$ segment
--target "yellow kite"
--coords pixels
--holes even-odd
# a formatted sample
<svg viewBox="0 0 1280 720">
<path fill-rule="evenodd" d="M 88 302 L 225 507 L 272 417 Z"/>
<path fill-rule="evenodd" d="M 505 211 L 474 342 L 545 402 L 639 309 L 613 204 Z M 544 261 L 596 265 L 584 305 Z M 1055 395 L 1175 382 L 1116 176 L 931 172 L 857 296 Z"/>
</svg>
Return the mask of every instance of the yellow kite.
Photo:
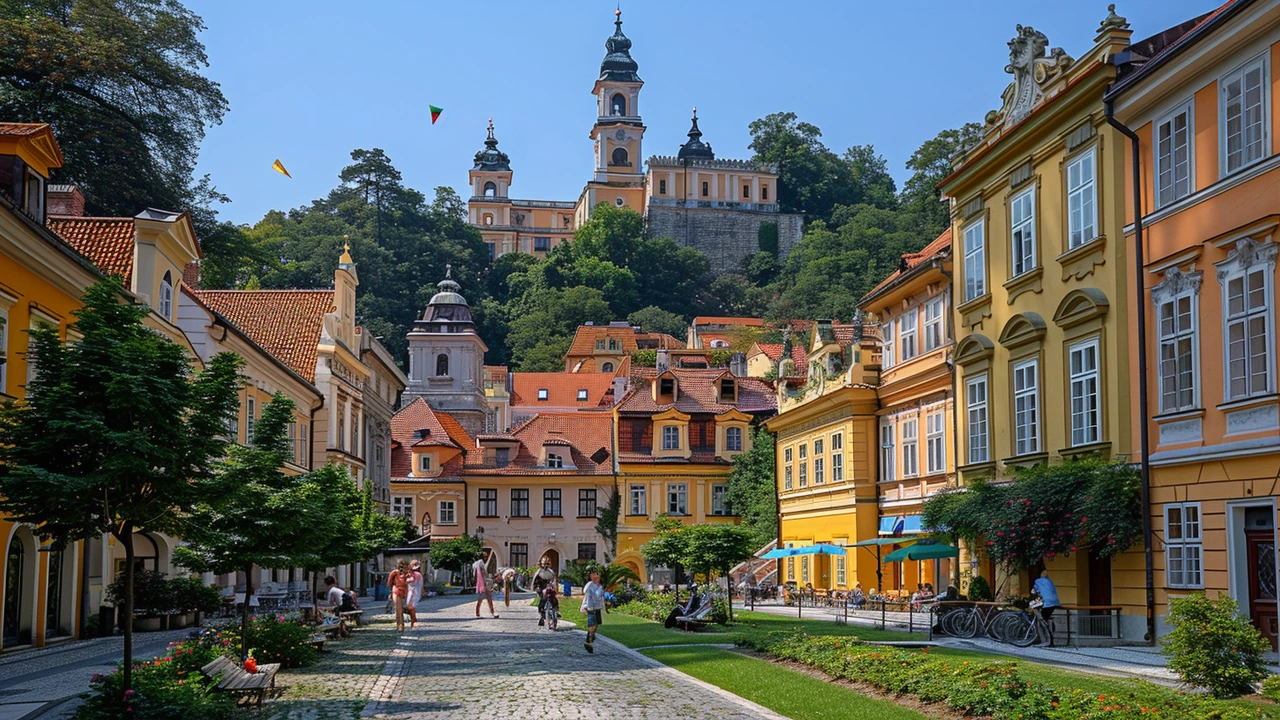
<svg viewBox="0 0 1280 720">
<path fill-rule="evenodd" d="M 276 159 L 271 167 L 278 172 L 290 178 L 292 177 L 290 174 L 285 168 L 279 159 Z"/>
</svg>

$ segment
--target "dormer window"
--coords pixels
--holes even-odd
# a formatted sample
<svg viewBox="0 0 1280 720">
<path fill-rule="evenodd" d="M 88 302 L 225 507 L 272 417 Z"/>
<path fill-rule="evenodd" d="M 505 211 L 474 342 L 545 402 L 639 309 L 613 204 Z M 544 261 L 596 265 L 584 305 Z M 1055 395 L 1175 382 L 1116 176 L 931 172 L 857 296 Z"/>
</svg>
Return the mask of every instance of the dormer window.
<svg viewBox="0 0 1280 720">
<path fill-rule="evenodd" d="M 424 454 L 419 454 L 418 470 L 422 473 L 429 473 L 432 469 L 432 459 L 430 455 Z"/>
<path fill-rule="evenodd" d="M 669 425 L 662 428 L 662 450 L 680 450 L 679 428 L 676 426 Z"/>
<path fill-rule="evenodd" d="M 606 345 L 604 339 L 600 339 L 596 341 L 595 346 L 597 350 L 604 350 Z"/>
<path fill-rule="evenodd" d="M 171 320 L 173 293 L 173 286 L 171 273 L 167 271 L 162 279 L 160 284 L 158 301 L 156 307 L 157 312 L 167 320 Z"/>
<path fill-rule="evenodd" d="M 727 451 L 735 452 L 743 450 L 743 430 L 739 427 L 731 427 L 726 429 L 725 442 Z"/>
<path fill-rule="evenodd" d="M 720 398 L 721 402 L 732 402 L 736 401 L 736 384 L 734 380 L 730 379 L 724 379 L 721 381 L 720 394 Z"/>
<path fill-rule="evenodd" d="M 608 341 L 608 349 L 612 351 L 616 351 L 616 350 L 620 349 L 618 340 L 610 338 Z"/>
<path fill-rule="evenodd" d="M 584 389 L 579 389 L 577 392 L 577 400 L 580 402 L 584 402 L 588 400 L 588 390 Z"/>
<path fill-rule="evenodd" d="M 39 174 L 28 169 L 26 173 L 24 192 L 23 207 L 29 214 L 40 222 L 44 222 L 44 185 L 45 179 Z"/>
<path fill-rule="evenodd" d="M 545 388 L 540 388 L 537 392 L 537 399 L 540 401 L 547 401 L 549 396 L 549 391 Z"/>
<path fill-rule="evenodd" d="M 564 466 L 563 458 L 561 455 L 554 453 L 547 453 L 546 467 L 550 469 L 562 469 Z"/>
<path fill-rule="evenodd" d="M 675 391 L 675 378 L 662 378 L 659 383 L 659 393 L 662 395 L 673 395 Z"/>
</svg>

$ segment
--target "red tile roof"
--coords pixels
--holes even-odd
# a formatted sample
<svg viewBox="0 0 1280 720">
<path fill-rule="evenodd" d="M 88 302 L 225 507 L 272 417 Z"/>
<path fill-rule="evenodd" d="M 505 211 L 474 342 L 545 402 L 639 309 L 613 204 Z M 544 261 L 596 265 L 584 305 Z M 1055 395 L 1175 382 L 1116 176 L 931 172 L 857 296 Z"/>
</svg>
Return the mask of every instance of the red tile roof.
<svg viewBox="0 0 1280 720">
<path fill-rule="evenodd" d="M 948 228 L 934 240 L 916 253 L 906 253 L 901 256 L 905 262 L 908 270 L 916 267 L 928 260 L 950 250 L 952 239 L 951 229 Z M 892 273 L 861 299 L 865 301 L 892 283 L 903 274 L 901 268 Z"/>
<path fill-rule="evenodd" d="M 487 463 L 480 452 L 468 455 L 466 467 L 469 474 L 528 475 L 612 475 L 612 444 L 613 422 L 612 414 L 603 412 L 569 412 L 565 413 L 541 413 L 511 431 L 520 444 L 517 452 L 509 465 L 499 468 Z M 569 448 L 569 456 L 565 462 L 574 466 L 561 469 L 549 469 L 541 465 L 544 445 Z"/>
<path fill-rule="evenodd" d="M 134 261 L 135 237 L 135 224 L 133 218 L 80 217 L 50 216 L 47 221 L 48 228 L 60 236 L 77 251 L 88 259 L 105 274 L 122 276 L 126 288 L 131 284 Z"/>
<path fill-rule="evenodd" d="M 314 382 L 318 351 L 324 315 L 333 310 L 334 294 L 333 290 L 238 290 L 199 291 L 193 290 L 191 294 L 209 309 L 224 317 L 258 345 L 310 382 Z"/>
<path fill-rule="evenodd" d="M 692 324 L 696 326 L 711 325 L 743 326 L 758 327 L 764 326 L 764 320 L 760 318 L 738 317 L 712 316 L 699 316 L 694 318 Z"/>
<path fill-rule="evenodd" d="M 793 344 L 791 348 L 791 357 L 796 371 L 787 377 L 793 378 L 802 378 L 806 376 L 808 363 L 806 348 L 802 345 Z M 782 359 L 783 344 L 777 344 L 755 343 L 758 348 L 771 360 L 776 363 Z M 837 330 L 836 334 L 838 341 L 841 336 L 841 332 Z"/>
<path fill-rule="evenodd" d="M 578 360 L 570 370 L 570 374 L 577 374 L 586 373 L 593 374 L 598 372 L 598 363 L 596 358 L 592 357 L 588 357 Z M 614 376 L 625 376 L 629 374 L 632 364 L 630 355 L 623 357 L 620 363 L 610 372 L 602 373 Z"/>
<path fill-rule="evenodd" d="M 0 122 L 0 136 L 19 137 L 25 137 L 37 135 L 51 127 L 47 124 L 43 123 L 26 123 Z"/>
<path fill-rule="evenodd" d="M 617 406 L 618 412 L 626 414 L 653 414 L 672 408 L 684 413 L 719 414 L 735 409 L 748 414 L 775 412 L 778 406 L 772 387 L 758 378 L 736 377 L 738 396 L 736 403 L 721 403 L 717 401 L 716 380 L 722 376 L 731 377 L 726 369 L 670 369 L 677 381 L 677 400 L 673 403 L 659 405 L 654 401 L 651 386 L 658 373 L 654 368 L 638 369 L 635 375 L 635 386 L 625 394 Z"/>
<path fill-rule="evenodd" d="M 462 451 L 463 455 L 445 463 L 442 475 L 458 475 L 461 471 L 464 457 L 474 449 L 474 443 L 456 419 L 447 413 L 436 411 L 422 398 L 418 397 L 413 402 L 397 411 L 391 421 L 391 433 L 393 444 L 391 456 L 391 475 L 395 478 L 408 478 L 413 469 L 412 453 L 410 447 L 437 446 L 454 448 Z M 429 431 L 425 438 L 418 437 L 418 432 L 425 429 Z"/>
<path fill-rule="evenodd" d="M 614 373 L 580 372 L 571 373 L 511 373 L 512 385 L 511 406 L 571 408 L 598 407 L 612 386 Z M 577 399 L 578 390 L 587 390 L 587 398 L 584 402 Z M 539 389 L 547 389 L 547 400 L 539 400 Z"/>
<path fill-rule="evenodd" d="M 566 357 L 589 356 L 596 352 L 596 341 L 610 338 L 621 341 L 621 349 L 605 352 L 616 352 L 620 354 L 629 354 L 637 350 L 636 333 L 630 326 L 590 326 L 584 325 L 578 327 L 570 347 L 566 353 Z"/>
</svg>

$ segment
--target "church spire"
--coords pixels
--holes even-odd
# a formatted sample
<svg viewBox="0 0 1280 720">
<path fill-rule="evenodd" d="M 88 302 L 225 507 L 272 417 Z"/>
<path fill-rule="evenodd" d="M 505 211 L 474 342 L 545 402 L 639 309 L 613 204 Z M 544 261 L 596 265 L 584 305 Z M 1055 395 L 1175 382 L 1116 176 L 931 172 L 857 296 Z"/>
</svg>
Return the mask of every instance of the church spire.
<svg viewBox="0 0 1280 720">
<path fill-rule="evenodd" d="M 703 133 L 699 130 L 695 106 L 693 110 L 692 125 L 688 134 L 689 140 L 682 145 L 678 153 L 678 159 L 714 159 L 714 154 L 710 144 L 703 143 L 701 139 Z"/>
<path fill-rule="evenodd" d="M 638 63 L 628 54 L 633 42 L 622 33 L 621 9 L 616 9 L 615 14 L 615 32 L 605 42 L 607 53 L 601 66 L 600 80 L 607 81 L 630 82 L 642 82 L 638 76 Z"/>
<path fill-rule="evenodd" d="M 498 142 L 494 134 L 493 121 L 490 117 L 487 132 L 487 137 L 484 143 L 485 148 L 477 153 L 474 158 L 474 165 L 473 170 L 494 171 L 510 171 L 509 157 L 498 149 Z"/>
</svg>

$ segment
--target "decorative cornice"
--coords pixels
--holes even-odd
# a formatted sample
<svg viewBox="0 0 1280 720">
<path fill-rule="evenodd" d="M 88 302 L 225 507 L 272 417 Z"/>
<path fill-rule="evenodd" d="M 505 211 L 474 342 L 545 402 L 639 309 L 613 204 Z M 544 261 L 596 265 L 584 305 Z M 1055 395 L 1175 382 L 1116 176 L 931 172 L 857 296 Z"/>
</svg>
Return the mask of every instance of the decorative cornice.
<svg viewBox="0 0 1280 720">
<path fill-rule="evenodd" d="M 1175 266 L 1165 271 L 1163 281 L 1152 287 L 1151 292 L 1154 301 L 1161 302 L 1168 298 L 1172 298 L 1189 291 L 1198 295 L 1201 286 L 1203 273 L 1199 271 L 1185 272 Z"/>
<path fill-rule="evenodd" d="M 1218 280 L 1223 283 L 1229 275 L 1261 265 L 1265 265 L 1269 270 L 1274 270 L 1277 259 L 1277 252 L 1280 248 L 1274 242 L 1259 242 L 1250 237 L 1246 237 L 1239 240 L 1223 261 L 1216 263 Z"/>
</svg>

